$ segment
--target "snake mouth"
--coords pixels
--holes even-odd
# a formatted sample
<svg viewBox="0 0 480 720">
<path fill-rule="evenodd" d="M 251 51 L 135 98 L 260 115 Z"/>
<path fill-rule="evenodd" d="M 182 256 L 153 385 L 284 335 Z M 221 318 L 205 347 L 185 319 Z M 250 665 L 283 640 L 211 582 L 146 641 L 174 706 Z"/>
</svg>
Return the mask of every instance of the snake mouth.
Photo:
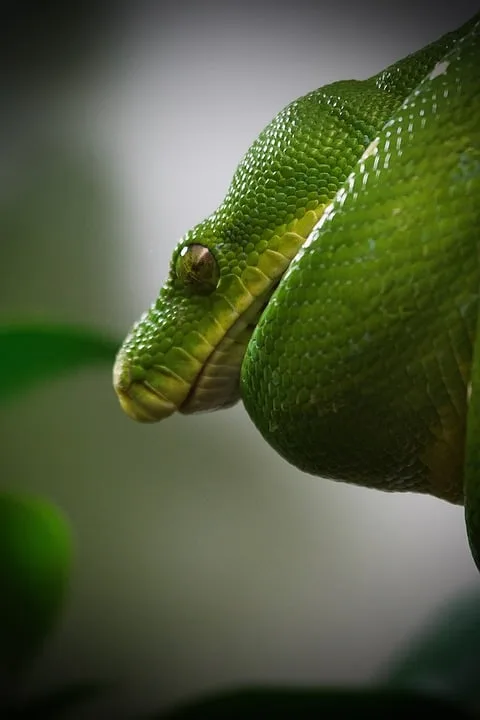
<svg viewBox="0 0 480 720">
<path fill-rule="evenodd" d="M 143 423 L 151 423 L 156 422 L 169 416 L 177 410 L 177 405 L 144 380 L 132 380 L 122 352 L 117 355 L 113 371 L 113 383 L 118 399 L 123 410 L 130 418 Z"/>
<path fill-rule="evenodd" d="M 256 322 L 268 302 L 264 301 L 259 308 L 258 303 L 253 303 L 247 314 L 241 317 L 233 324 L 207 359 L 194 381 L 188 394 L 177 410 L 183 414 L 189 414 L 213 411 L 230 407 L 240 400 L 240 377 L 241 367 L 248 343 L 255 327 Z"/>
<path fill-rule="evenodd" d="M 140 377 L 136 370 L 132 369 L 124 349 L 118 353 L 113 370 L 113 385 L 122 409 L 130 418 L 143 423 L 153 423 L 164 419 L 176 412 L 191 414 L 212 411 L 233 406 L 240 398 L 240 371 L 247 346 L 259 317 L 268 303 L 268 297 L 263 296 L 255 299 L 244 313 L 237 318 L 214 345 L 207 345 L 197 351 L 205 353 L 201 361 L 182 348 L 173 348 L 177 361 L 181 359 L 183 366 L 182 377 L 172 369 L 176 363 L 165 358 L 161 364 L 154 364 L 146 371 L 140 371 Z"/>
<path fill-rule="evenodd" d="M 128 392 L 117 391 L 120 404 L 125 413 L 134 420 L 145 423 L 156 422 L 169 416 L 177 409 L 174 404 L 161 396 L 144 382 L 135 382 L 131 384 Z"/>
</svg>

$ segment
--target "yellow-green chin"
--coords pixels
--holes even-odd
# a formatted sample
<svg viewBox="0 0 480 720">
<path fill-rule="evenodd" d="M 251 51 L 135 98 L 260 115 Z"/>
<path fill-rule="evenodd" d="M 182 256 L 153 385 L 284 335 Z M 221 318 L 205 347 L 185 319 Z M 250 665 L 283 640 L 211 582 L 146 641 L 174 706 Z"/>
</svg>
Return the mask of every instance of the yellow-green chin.
<svg viewBox="0 0 480 720">
<path fill-rule="evenodd" d="M 150 369 L 147 379 L 133 379 L 127 357 L 121 349 L 117 356 L 113 371 L 113 385 L 123 411 L 131 418 L 142 423 L 161 421 L 176 411 L 185 414 L 211 411 L 228 407 L 236 403 L 240 398 L 239 385 L 240 369 L 248 340 L 251 334 L 251 328 L 243 328 L 243 332 L 234 333 L 238 336 L 233 338 L 228 332 L 202 366 L 192 373 L 190 381 L 180 378 L 178 374 L 166 367 L 159 366 Z"/>
<path fill-rule="evenodd" d="M 143 380 L 132 379 L 129 365 L 124 352 L 120 350 L 116 358 L 113 370 L 113 385 L 123 411 L 131 418 L 139 422 L 156 422 L 167 417 L 177 410 L 176 404 L 167 398 L 159 391 Z"/>
<path fill-rule="evenodd" d="M 115 363 L 113 373 L 113 380 L 114 388 L 123 411 L 132 419 L 142 423 L 156 422 L 167 417 L 177 410 L 176 405 L 143 381 L 131 381 L 125 378 L 129 371 L 125 367 L 123 356 L 120 352 Z"/>
<path fill-rule="evenodd" d="M 131 418 L 139 422 L 147 423 L 152 422 L 157 422 L 167 417 L 177 410 L 174 404 L 168 401 L 164 398 L 141 382 L 133 382 L 128 391 L 117 390 L 117 395 L 121 406 L 125 413 Z"/>
</svg>

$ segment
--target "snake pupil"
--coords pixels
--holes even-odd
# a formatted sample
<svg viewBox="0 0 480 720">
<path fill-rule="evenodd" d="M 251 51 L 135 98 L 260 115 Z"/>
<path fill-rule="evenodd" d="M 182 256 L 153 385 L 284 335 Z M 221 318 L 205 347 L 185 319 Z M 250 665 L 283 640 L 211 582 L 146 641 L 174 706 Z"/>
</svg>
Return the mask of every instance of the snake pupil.
<svg viewBox="0 0 480 720">
<path fill-rule="evenodd" d="M 198 244 L 194 244 L 183 247 L 178 256 L 176 264 L 176 273 L 178 278 L 186 285 L 193 286 L 197 292 L 205 294 L 211 293 L 217 286 L 219 278 L 219 268 L 213 253 L 205 246 Z"/>
</svg>

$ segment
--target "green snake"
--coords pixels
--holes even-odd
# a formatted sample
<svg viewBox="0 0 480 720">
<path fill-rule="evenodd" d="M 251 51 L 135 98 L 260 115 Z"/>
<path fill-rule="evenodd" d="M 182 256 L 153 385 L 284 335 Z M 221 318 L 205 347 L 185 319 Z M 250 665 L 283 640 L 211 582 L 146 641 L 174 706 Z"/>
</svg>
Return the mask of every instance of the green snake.
<svg viewBox="0 0 480 720">
<path fill-rule="evenodd" d="M 464 25 L 368 79 L 334 82 L 297 99 L 280 112 L 253 143 L 236 170 L 224 201 L 213 214 L 186 233 L 174 250 L 167 279 L 153 305 L 134 325 L 119 351 L 114 368 L 114 388 L 126 414 L 141 422 L 159 421 L 176 411 L 186 414 L 229 407 L 241 398 L 249 415 L 267 442 L 285 459 L 306 473 L 383 490 L 422 492 L 464 506 L 468 538 L 474 560 L 480 570 L 480 334 L 477 330 L 480 282 L 480 12 Z"/>
</svg>

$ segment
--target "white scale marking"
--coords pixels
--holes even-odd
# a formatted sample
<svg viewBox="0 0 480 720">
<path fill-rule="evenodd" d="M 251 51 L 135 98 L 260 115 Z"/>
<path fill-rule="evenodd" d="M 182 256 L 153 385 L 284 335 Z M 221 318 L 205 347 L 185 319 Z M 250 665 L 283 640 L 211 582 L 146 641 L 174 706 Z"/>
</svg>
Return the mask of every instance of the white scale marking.
<svg viewBox="0 0 480 720">
<path fill-rule="evenodd" d="M 376 137 L 369 145 L 365 150 L 360 159 L 360 163 L 366 159 L 371 156 L 375 155 L 378 151 L 379 137 Z"/>
<path fill-rule="evenodd" d="M 431 72 L 428 79 L 432 80 L 437 77 L 441 75 L 446 73 L 449 63 L 448 61 L 442 61 L 437 63 Z"/>
</svg>

